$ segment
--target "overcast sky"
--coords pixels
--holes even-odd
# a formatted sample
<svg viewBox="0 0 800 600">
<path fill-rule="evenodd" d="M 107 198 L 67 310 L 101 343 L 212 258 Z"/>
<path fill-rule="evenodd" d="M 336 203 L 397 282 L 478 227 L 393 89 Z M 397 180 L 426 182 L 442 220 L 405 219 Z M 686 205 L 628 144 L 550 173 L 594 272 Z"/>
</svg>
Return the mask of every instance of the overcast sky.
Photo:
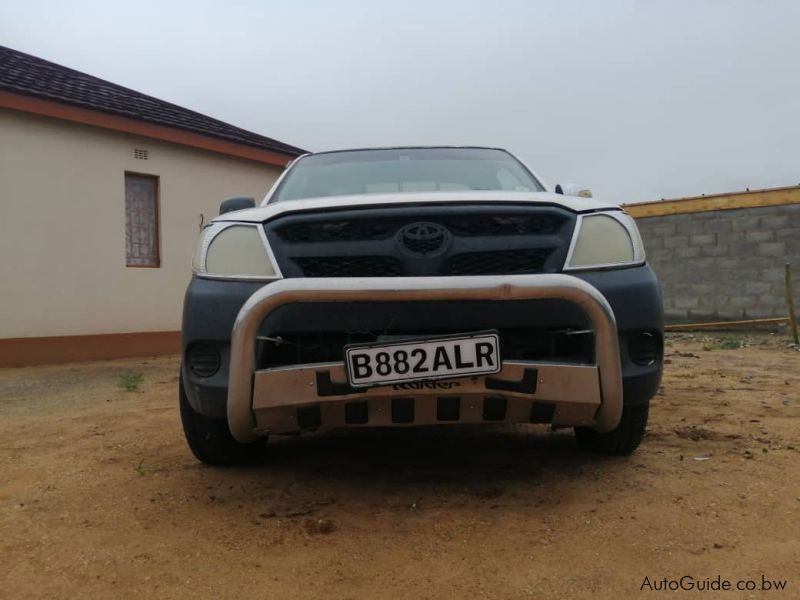
<svg viewBox="0 0 800 600">
<path fill-rule="evenodd" d="M 413 0 L 174 1 L 149 2 L 0 0 L 0 43 L 141 91 L 309 150 L 397 144 L 474 144 L 507 147 L 529 163 L 548 183 L 575 182 L 589 185 L 597 196 L 623 202 L 800 184 L 800 1 L 626 0 L 611 1 Z"/>
</svg>

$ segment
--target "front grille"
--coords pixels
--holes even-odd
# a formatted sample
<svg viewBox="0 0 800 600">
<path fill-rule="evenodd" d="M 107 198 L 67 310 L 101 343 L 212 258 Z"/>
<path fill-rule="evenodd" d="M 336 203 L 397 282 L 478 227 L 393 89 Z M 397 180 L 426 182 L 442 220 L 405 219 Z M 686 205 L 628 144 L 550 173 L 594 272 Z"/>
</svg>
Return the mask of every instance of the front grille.
<svg viewBox="0 0 800 600">
<path fill-rule="evenodd" d="M 297 223 L 278 228 L 277 233 L 286 241 L 292 243 L 371 240 L 377 240 L 384 239 L 392 235 L 398 225 L 389 221 L 375 221 L 355 220 L 347 221 L 335 220 L 313 223 Z"/>
<path fill-rule="evenodd" d="M 448 260 L 446 274 L 451 275 L 484 275 L 501 273 L 502 274 L 526 274 L 541 273 L 544 263 L 551 249 L 535 249 L 533 250 L 474 252 L 455 255 Z"/>
<path fill-rule="evenodd" d="M 372 277 L 527 274 L 559 272 L 562 268 L 574 228 L 576 216 L 568 210 L 546 205 L 506 204 L 495 202 L 486 204 L 361 207 L 332 210 L 328 212 L 287 214 L 265 224 L 265 230 L 284 277 Z"/>
<path fill-rule="evenodd" d="M 378 219 L 327 220 L 310 223 L 292 223 L 277 229 L 277 233 L 283 240 L 293 243 L 344 241 L 370 241 L 386 239 L 391 236 L 410 221 L 399 219 L 377 218 Z M 545 215 L 489 215 L 478 214 L 443 218 L 436 220 L 456 235 L 465 237 L 552 234 L 562 225 L 563 219 Z"/>
<path fill-rule="evenodd" d="M 486 218 L 461 217 L 449 219 L 445 224 L 454 234 L 464 236 L 530 235 L 554 233 L 561 224 L 561 220 L 542 215 L 521 216 L 508 215 Z"/>
<path fill-rule="evenodd" d="M 384 256 L 329 256 L 325 257 L 307 257 L 295 259 L 306 277 L 364 277 L 399 276 L 401 269 L 400 261 L 392 257 Z"/>
</svg>

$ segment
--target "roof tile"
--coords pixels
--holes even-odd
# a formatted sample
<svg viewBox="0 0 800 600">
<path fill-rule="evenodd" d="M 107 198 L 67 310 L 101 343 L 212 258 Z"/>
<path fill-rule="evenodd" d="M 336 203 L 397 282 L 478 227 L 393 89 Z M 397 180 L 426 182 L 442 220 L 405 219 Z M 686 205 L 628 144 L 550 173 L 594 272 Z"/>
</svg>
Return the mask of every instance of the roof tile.
<svg viewBox="0 0 800 600">
<path fill-rule="evenodd" d="M 7 91 L 82 107 L 163 126 L 171 127 L 198 134 L 293 156 L 303 154 L 302 149 L 251 132 L 187 109 L 98 78 L 0 45 L 0 90 Z"/>
</svg>

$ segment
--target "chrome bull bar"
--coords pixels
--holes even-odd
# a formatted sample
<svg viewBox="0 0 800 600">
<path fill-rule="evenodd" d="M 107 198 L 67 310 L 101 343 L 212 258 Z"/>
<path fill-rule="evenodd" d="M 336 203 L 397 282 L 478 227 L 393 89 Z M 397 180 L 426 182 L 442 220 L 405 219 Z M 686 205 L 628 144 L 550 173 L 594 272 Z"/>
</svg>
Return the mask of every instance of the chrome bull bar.
<svg viewBox="0 0 800 600">
<path fill-rule="evenodd" d="M 266 285 L 255 292 L 243 305 L 234 324 L 231 342 L 227 415 L 231 435 L 240 442 L 254 441 L 259 437 L 253 407 L 256 336 L 264 319 L 273 311 L 286 304 L 302 302 L 421 301 L 508 300 L 559 299 L 571 302 L 583 310 L 590 320 L 595 334 L 595 361 L 598 369 L 601 400 L 592 428 L 600 432 L 612 431 L 621 419 L 623 399 L 620 360 L 615 316 L 611 307 L 602 294 L 591 285 L 575 277 L 561 274 L 541 274 L 536 275 L 428 277 L 330 278 L 297 278 L 280 280 Z"/>
</svg>

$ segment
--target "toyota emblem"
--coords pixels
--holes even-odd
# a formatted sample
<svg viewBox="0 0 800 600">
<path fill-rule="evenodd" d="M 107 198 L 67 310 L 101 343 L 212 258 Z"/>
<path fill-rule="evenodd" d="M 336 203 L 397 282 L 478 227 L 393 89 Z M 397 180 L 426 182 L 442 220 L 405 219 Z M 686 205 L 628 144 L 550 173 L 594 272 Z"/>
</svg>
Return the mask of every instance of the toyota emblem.
<svg viewBox="0 0 800 600">
<path fill-rule="evenodd" d="M 436 223 L 430 222 L 418 222 L 407 225 L 400 230 L 397 237 L 400 246 L 410 255 L 421 257 L 427 257 L 439 254 L 445 249 L 450 238 L 450 232 L 444 227 Z"/>
</svg>

